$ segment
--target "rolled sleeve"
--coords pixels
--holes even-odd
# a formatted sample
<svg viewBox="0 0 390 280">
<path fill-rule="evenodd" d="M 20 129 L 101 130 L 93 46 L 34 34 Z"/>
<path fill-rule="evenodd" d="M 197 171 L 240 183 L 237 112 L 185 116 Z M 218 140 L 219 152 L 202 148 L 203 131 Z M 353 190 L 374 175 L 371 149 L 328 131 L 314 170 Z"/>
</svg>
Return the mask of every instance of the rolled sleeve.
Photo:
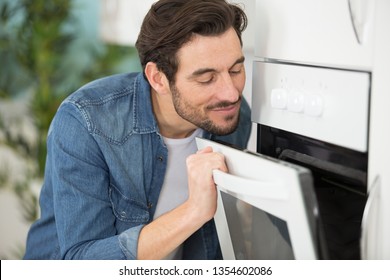
<svg viewBox="0 0 390 280">
<path fill-rule="evenodd" d="M 133 260 L 137 259 L 138 243 L 140 232 L 144 226 L 145 225 L 140 225 L 135 227 L 134 227 L 127 230 L 123 232 L 119 235 L 119 241 L 120 247 L 127 259 L 133 259 Z"/>
</svg>

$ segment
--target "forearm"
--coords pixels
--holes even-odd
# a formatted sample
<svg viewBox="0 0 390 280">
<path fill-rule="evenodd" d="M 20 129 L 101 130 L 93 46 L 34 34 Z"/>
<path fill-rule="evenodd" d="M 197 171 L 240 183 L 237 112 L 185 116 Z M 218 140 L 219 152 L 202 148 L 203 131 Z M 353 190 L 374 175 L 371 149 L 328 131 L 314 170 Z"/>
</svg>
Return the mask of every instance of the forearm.
<svg viewBox="0 0 390 280">
<path fill-rule="evenodd" d="M 206 222 L 209 218 L 200 216 L 198 210 L 193 207 L 190 203 L 186 202 L 173 210 L 161 216 L 143 228 L 140 233 L 138 244 L 138 250 L 137 259 L 162 259 L 180 245 Z"/>
</svg>

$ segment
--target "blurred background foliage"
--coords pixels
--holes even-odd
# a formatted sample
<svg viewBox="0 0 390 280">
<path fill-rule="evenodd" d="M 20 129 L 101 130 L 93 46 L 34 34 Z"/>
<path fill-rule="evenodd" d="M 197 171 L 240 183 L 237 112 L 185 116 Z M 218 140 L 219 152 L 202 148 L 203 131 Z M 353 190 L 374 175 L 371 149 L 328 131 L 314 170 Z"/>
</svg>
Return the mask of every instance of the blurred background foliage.
<svg viewBox="0 0 390 280">
<path fill-rule="evenodd" d="M 59 105 L 65 97 L 84 84 L 97 78 L 119 72 L 139 70 L 138 57 L 135 48 L 105 44 L 98 37 L 98 20 L 92 21 L 92 26 L 86 27 L 85 11 L 92 8 L 96 10 L 99 1 L 67 0 L 0 0 L 0 158 L 0 189 L 10 189 L 18 196 L 24 219 L 29 223 L 38 218 L 37 195 L 31 187 L 33 182 L 40 181 L 43 176 L 46 153 L 46 138 L 50 123 Z"/>
</svg>

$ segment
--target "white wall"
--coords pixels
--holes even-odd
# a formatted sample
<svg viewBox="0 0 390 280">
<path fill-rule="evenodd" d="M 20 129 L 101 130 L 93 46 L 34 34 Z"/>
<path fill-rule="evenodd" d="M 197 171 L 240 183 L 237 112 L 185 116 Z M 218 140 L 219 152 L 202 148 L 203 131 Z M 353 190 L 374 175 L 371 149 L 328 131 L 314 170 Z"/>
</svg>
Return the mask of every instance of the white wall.
<svg viewBox="0 0 390 280">
<path fill-rule="evenodd" d="M 389 123 L 390 117 L 390 88 L 389 84 L 390 70 L 390 34 L 389 30 L 390 22 L 389 14 L 390 8 L 390 1 L 386 0 L 376 0 L 376 20 L 374 58 L 373 68 L 370 125 L 369 162 L 369 188 L 371 197 L 374 185 L 377 186 L 378 195 L 377 199 L 368 204 L 373 209 L 379 210 L 375 215 L 370 215 L 366 230 L 368 235 L 367 245 L 370 247 L 367 251 L 366 257 L 372 259 L 390 259 L 390 203 L 387 201 L 390 197 L 390 127 Z M 378 184 L 374 184 L 376 178 Z"/>
</svg>

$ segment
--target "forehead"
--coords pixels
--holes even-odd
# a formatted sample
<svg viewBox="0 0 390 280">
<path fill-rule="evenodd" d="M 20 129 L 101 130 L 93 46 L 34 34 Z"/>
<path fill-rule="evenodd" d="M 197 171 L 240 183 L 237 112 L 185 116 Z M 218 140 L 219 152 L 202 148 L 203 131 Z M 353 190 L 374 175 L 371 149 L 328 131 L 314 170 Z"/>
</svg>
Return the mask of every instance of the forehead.
<svg viewBox="0 0 390 280">
<path fill-rule="evenodd" d="M 221 71 L 225 69 L 229 69 L 235 62 L 239 58 L 243 56 L 241 45 L 238 36 L 233 28 L 231 28 L 223 34 L 216 36 L 208 36 L 194 35 L 191 41 L 183 45 L 177 53 L 178 62 L 179 62 L 177 75 L 185 74 L 183 75 L 189 74 L 199 69 L 206 68 L 214 69 L 217 71 Z"/>
</svg>

